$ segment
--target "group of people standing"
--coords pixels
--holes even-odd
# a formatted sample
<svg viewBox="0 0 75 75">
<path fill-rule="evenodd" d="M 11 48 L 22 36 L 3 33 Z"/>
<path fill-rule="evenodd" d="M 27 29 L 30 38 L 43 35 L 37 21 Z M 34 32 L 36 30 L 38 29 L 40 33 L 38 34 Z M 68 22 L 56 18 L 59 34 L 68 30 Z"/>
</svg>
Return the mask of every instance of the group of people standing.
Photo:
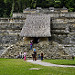
<svg viewBox="0 0 75 75">
<path fill-rule="evenodd" d="M 36 62 L 37 57 L 36 59 L 37 53 L 35 47 L 34 50 L 32 54 L 33 60 L 34 61 L 35 60 Z M 40 57 L 42 61 L 43 59 L 43 53 L 39 54 L 38 58 L 40 59 Z M 33 42 L 33 40 L 31 40 L 30 43 L 30 50 L 32 50 Z"/>
<path fill-rule="evenodd" d="M 34 61 L 35 60 L 36 62 L 36 59 L 37 53 L 35 48 L 32 54 L 33 60 Z"/>
<path fill-rule="evenodd" d="M 35 47 L 34 50 L 32 54 L 33 60 L 34 61 L 38 60 L 37 59 L 37 53 Z M 38 54 L 38 59 L 44 60 L 43 59 L 43 55 L 44 57 L 43 52 L 40 53 L 42 54 Z"/>
<path fill-rule="evenodd" d="M 37 58 L 37 54 L 35 47 L 34 50 L 32 54 L 33 61 L 37 61 L 35 60 L 39 59 L 43 60 L 43 53 L 40 54 L 39 53 Z M 26 61 L 26 57 L 27 53 L 26 52 L 22 53 L 21 51 L 20 55 L 18 51 L 18 56 L 17 54 L 16 58 L 24 59 L 24 61 Z"/>
<path fill-rule="evenodd" d="M 30 43 L 30 50 L 32 50 L 33 49 L 33 53 L 32 54 L 33 61 L 36 61 L 37 59 L 37 53 L 35 47 L 34 50 L 32 47 L 33 45 L 33 40 L 31 40 Z M 18 54 L 16 57 L 17 58 L 24 59 L 24 62 L 26 60 L 26 56 L 27 52 L 26 54 L 25 50 L 23 54 L 21 51 L 20 55 L 18 51 Z M 43 53 L 41 52 L 42 53 L 38 55 L 38 59 L 44 60 L 43 59 Z"/>
<path fill-rule="evenodd" d="M 23 52 L 19 53 L 19 51 L 16 57 L 17 58 L 24 59 L 25 62 L 26 59 L 26 52 L 22 53 Z"/>
</svg>

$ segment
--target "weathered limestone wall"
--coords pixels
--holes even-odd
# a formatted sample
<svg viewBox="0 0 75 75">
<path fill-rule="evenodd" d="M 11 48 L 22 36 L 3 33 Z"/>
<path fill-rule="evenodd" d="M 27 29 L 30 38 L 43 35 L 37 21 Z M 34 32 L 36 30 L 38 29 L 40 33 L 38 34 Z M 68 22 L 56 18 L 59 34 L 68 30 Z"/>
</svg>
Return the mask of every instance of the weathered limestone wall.
<svg viewBox="0 0 75 75">
<path fill-rule="evenodd" d="M 67 44 L 75 44 L 75 18 L 55 18 L 53 19 L 52 20 L 52 35 L 56 41 L 60 42 L 58 43 Z"/>
<path fill-rule="evenodd" d="M 43 43 L 39 42 L 38 44 L 34 44 L 33 47 L 34 48 L 36 48 L 37 56 L 37 60 L 38 58 L 38 53 L 39 55 L 42 51 L 44 54 L 44 58 L 51 59 L 72 59 L 72 57 L 67 54 L 64 50 L 62 45 L 55 42 L 44 42 L 46 43 L 41 42 Z M 24 54 L 24 51 L 27 52 L 27 59 L 31 59 L 32 57 L 33 50 L 30 50 L 30 46 L 29 45 L 24 43 L 25 42 L 21 42 L 16 44 L 15 44 L 9 47 L 11 48 L 8 48 L 8 51 L 2 54 L 4 55 L 0 56 L 3 58 L 16 58 L 16 57 L 18 53 L 19 51 L 19 53 L 23 52 Z"/>
<path fill-rule="evenodd" d="M 65 46 L 64 47 L 65 52 L 72 56 L 73 54 L 75 57 L 75 18 L 69 18 L 71 17 L 67 18 L 65 17 L 63 18 L 53 18 L 52 21 L 52 37 L 53 41 L 55 41 Z"/>
<path fill-rule="evenodd" d="M 25 18 L 21 18 L 17 17 L 15 18 L 0 18 L 0 23 L 14 23 L 16 22 L 19 23 L 17 22 L 21 23 L 25 22 Z"/>
<path fill-rule="evenodd" d="M 51 38 L 49 43 L 47 42 L 49 41 L 46 42 L 48 45 L 45 44 L 44 46 L 43 43 L 41 47 L 41 44 L 39 47 L 39 44 L 33 46 L 37 49 L 41 51 L 42 50 L 45 54 L 45 58 L 58 58 L 60 56 L 61 59 L 61 56 L 65 55 L 65 56 L 69 54 L 69 55 L 73 56 L 71 55 L 75 55 L 75 12 L 63 13 L 58 13 L 44 12 L 42 13 L 47 14 L 51 16 Z M 8 57 L 12 58 L 12 57 L 14 58 L 17 53 L 22 51 L 23 53 L 24 51 L 24 50 L 28 52 L 28 53 L 32 53 L 31 52 L 29 49 L 29 45 L 26 46 L 25 43 L 23 44 L 24 43 L 19 40 L 22 40 L 23 41 L 23 38 L 19 36 L 20 33 L 24 24 L 25 20 L 27 14 L 19 14 L 21 13 L 17 14 L 16 12 L 15 16 L 13 13 L 13 17 L 16 17 L 14 18 L 0 18 L 0 46 L 5 48 L 3 48 L 2 49 L 2 53 L 4 49 L 7 50 L 8 50 L 4 55 L 3 57 Z M 55 45 L 52 44 L 48 44 L 51 43 L 52 42 L 55 41 Z M 60 45 L 62 46 L 62 50 L 61 52 Z M 6 46 L 4 45 L 6 44 L 9 47 L 4 47 Z M 66 55 L 63 53 L 66 52 Z"/>
<path fill-rule="evenodd" d="M 13 16 L 11 17 L 17 18 L 15 17 L 20 18 L 25 18 L 26 16 L 26 14 L 20 13 L 13 13 Z"/>
<path fill-rule="evenodd" d="M 11 44 L 15 43 L 20 39 L 19 35 L 24 24 L 25 18 L 19 19 L 21 18 L 0 18 L 0 44 Z"/>
<path fill-rule="evenodd" d="M 26 18 L 26 15 L 29 14 L 49 14 L 51 18 L 52 17 L 58 17 L 56 18 L 63 17 L 75 17 L 75 12 L 60 12 L 62 13 L 58 12 L 60 13 L 56 12 L 52 12 L 42 11 L 43 12 L 35 13 L 25 13 L 27 14 L 23 13 L 13 13 L 13 17 L 16 18 L 16 17 L 19 18 L 17 17 L 22 18 Z"/>
</svg>

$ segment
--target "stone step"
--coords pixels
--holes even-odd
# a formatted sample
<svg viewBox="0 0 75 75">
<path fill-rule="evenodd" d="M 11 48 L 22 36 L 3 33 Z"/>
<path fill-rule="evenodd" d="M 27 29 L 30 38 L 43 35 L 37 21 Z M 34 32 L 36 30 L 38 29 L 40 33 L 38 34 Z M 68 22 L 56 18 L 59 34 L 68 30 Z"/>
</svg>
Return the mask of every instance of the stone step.
<svg viewBox="0 0 75 75">
<path fill-rule="evenodd" d="M 2 45 L 1 47 L 0 45 L 0 57 L 1 55 L 4 51 L 5 50 Z"/>
<path fill-rule="evenodd" d="M 22 43 L 20 44 L 20 43 L 15 44 L 14 45 L 9 47 L 8 51 L 2 56 L 6 58 L 15 58 L 19 51 L 20 54 L 21 52 L 24 53 L 24 51 L 27 52 L 27 56 L 28 58 L 32 58 L 33 49 L 35 48 L 37 53 L 37 57 L 38 57 L 38 54 L 41 54 L 42 51 L 44 53 L 44 56 L 45 58 L 49 58 L 49 59 L 51 58 L 54 59 L 59 57 L 61 58 L 61 56 L 63 56 L 64 55 L 64 52 L 65 52 L 65 57 L 68 54 L 62 49 L 62 45 L 60 45 L 60 48 L 58 43 L 55 43 L 56 42 L 52 43 L 52 45 L 49 44 L 48 42 L 47 44 L 43 44 L 41 43 L 41 44 L 38 43 L 38 44 L 33 44 L 33 49 L 32 50 L 30 50 L 30 45 L 29 44 L 24 44 Z M 62 58 L 63 58 L 63 57 Z"/>
<path fill-rule="evenodd" d="M 72 56 L 73 54 L 75 57 L 75 45 L 67 45 L 66 47 L 65 45 L 65 50 L 68 54 Z"/>
<path fill-rule="evenodd" d="M 0 56 L 2 54 L 4 50 L 0 50 Z"/>
</svg>

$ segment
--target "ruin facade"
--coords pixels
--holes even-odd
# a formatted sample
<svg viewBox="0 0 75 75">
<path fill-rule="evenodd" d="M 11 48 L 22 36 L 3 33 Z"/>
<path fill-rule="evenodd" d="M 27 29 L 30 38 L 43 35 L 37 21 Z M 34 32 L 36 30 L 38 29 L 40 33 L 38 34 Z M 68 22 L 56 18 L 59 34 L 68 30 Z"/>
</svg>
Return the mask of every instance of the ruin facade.
<svg viewBox="0 0 75 75">
<path fill-rule="evenodd" d="M 37 52 L 40 53 L 42 51 L 44 52 L 44 56 L 45 58 L 49 58 L 50 59 L 51 58 L 55 59 L 55 58 L 71 58 L 71 56 L 73 56 L 74 55 L 75 56 L 75 12 L 68 12 L 68 10 L 67 9 L 62 9 L 62 10 L 60 9 L 49 8 L 49 9 L 42 9 L 42 8 L 37 8 L 37 9 L 29 9 L 28 7 L 27 9 L 23 10 L 23 13 L 13 13 L 13 17 L 12 18 L 0 18 L 0 55 L 1 57 L 5 57 L 5 58 L 15 58 L 16 55 L 17 55 L 17 53 L 22 51 L 23 52 L 23 51 L 27 51 L 28 55 L 26 56 L 31 57 L 30 53 L 31 54 L 31 51 L 29 50 L 29 45 L 28 45 L 30 40 L 28 40 L 34 38 L 34 35 L 32 34 L 32 35 L 28 36 L 28 38 L 26 38 L 27 35 L 26 36 L 23 35 L 23 36 L 20 36 L 20 34 L 24 34 L 23 31 L 27 31 L 26 29 L 24 30 L 23 26 L 25 27 L 24 25 L 25 25 L 25 23 L 27 19 L 27 16 L 29 18 L 31 17 L 31 15 L 47 15 L 49 17 L 50 16 L 50 19 L 48 18 L 46 20 L 50 20 L 50 26 L 46 28 L 49 28 L 50 27 L 50 31 L 48 30 L 48 32 L 45 34 L 45 37 L 43 38 L 43 36 L 40 37 L 40 35 L 36 36 L 35 37 L 40 37 L 40 42 L 38 44 L 34 44 L 34 48 L 36 48 L 37 50 L 41 50 Z M 45 41 L 41 41 L 41 39 L 43 40 L 43 39 L 46 39 Z M 48 35 L 50 36 L 47 36 L 47 33 L 49 33 Z M 27 34 L 29 34 L 28 32 Z M 39 32 L 38 34 L 40 34 Z M 41 34 L 42 36 L 43 34 Z M 35 19 L 38 20 L 38 19 Z M 23 31 L 22 30 L 23 29 Z M 21 32 L 22 31 L 22 33 Z M 50 33 L 52 33 L 50 34 Z M 30 37 L 31 36 L 31 38 Z M 28 43 L 27 42 L 28 41 Z M 30 15 L 30 16 L 29 16 Z M 30 22 L 29 22 L 30 23 Z M 48 24 L 49 25 L 49 24 Z M 43 30 L 42 30 L 43 31 Z M 45 31 L 46 32 L 46 31 Z"/>
</svg>

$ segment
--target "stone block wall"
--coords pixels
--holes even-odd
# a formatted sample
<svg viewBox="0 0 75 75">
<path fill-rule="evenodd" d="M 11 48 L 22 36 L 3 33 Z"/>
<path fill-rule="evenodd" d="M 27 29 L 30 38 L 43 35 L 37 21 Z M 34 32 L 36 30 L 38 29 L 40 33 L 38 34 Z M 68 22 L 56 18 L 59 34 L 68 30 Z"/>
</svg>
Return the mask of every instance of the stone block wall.
<svg viewBox="0 0 75 75">
<path fill-rule="evenodd" d="M 52 40 L 51 38 L 50 42 L 53 41 L 57 42 L 58 44 L 62 44 L 64 48 L 63 49 L 63 53 L 64 51 L 68 53 L 66 54 L 72 55 L 74 54 L 75 56 L 75 45 L 74 47 L 75 41 L 75 13 L 72 12 L 68 13 L 52 13 L 48 12 L 50 13 L 45 13 L 43 14 L 47 14 L 51 16 L 51 36 Z M 0 44 L 4 45 L 5 44 L 9 45 L 7 46 L 14 44 L 15 47 L 13 52 L 13 49 L 9 49 L 9 52 L 8 52 L 4 55 L 9 57 L 10 55 L 10 51 L 14 59 L 14 52 L 16 52 L 15 56 L 18 52 L 22 52 L 20 51 L 23 50 L 21 51 L 26 50 L 28 53 L 29 51 L 29 45 L 25 47 L 25 46 L 21 48 L 20 46 L 21 46 L 19 42 L 21 40 L 23 40 L 22 37 L 19 36 L 20 33 L 24 24 L 25 20 L 26 14 L 17 14 L 18 15 L 20 15 L 20 17 L 16 16 L 16 15 L 15 13 L 15 16 L 12 16 L 16 18 L 0 18 Z M 45 57 L 51 58 L 53 56 L 49 55 L 53 53 L 50 51 L 54 50 L 52 51 L 56 52 L 54 53 L 55 57 L 52 58 L 60 57 L 59 56 L 58 52 L 59 51 L 60 54 L 60 49 L 58 48 L 58 50 L 57 48 L 58 47 L 60 46 L 56 46 L 54 47 L 53 43 L 52 45 L 51 43 L 51 47 L 46 47 L 46 45 L 44 45 L 44 49 L 40 47 L 38 48 L 41 52 L 41 50 L 45 53 L 46 53 Z M 17 41 L 18 43 L 18 48 L 17 45 Z M 64 55 L 62 52 L 62 56 Z M 36 48 L 38 47 L 36 46 L 35 46 Z M 27 47 L 28 48 L 28 52 L 27 49 Z M 57 49 L 57 50 L 57 51 L 54 51 L 55 50 L 56 50 Z M 48 53 L 49 57 L 47 55 Z M 47 54 L 46 52 L 47 49 Z M 15 45 L 16 43 L 16 47 Z M 52 46 L 52 49 L 51 48 Z"/>
<path fill-rule="evenodd" d="M 13 13 L 13 16 L 11 17 L 16 18 L 25 18 L 26 16 L 26 14 L 20 13 Z"/>
<path fill-rule="evenodd" d="M 74 22 L 75 24 L 75 18 L 67 18 L 63 17 L 65 18 L 53 18 L 52 21 L 52 27 L 51 25 L 52 29 L 51 27 L 52 31 L 52 36 L 55 40 L 56 41 L 60 42 L 58 43 L 67 44 L 75 44 L 75 27 Z"/>
<path fill-rule="evenodd" d="M 13 44 L 17 42 L 18 40 L 19 42 L 20 36 L 19 35 L 21 31 L 24 24 L 25 18 L 20 19 L 22 18 L 0 18 L 0 44 Z"/>
<path fill-rule="evenodd" d="M 26 15 L 29 14 L 47 14 L 51 16 L 49 17 L 56 17 L 54 18 L 65 17 L 71 18 L 75 17 L 75 12 L 53 12 L 45 11 L 41 11 L 37 13 L 25 13 L 27 14 L 23 13 L 13 13 L 13 16 L 11 17 L 16 18 L 26 18 Z"/>
</svg>

